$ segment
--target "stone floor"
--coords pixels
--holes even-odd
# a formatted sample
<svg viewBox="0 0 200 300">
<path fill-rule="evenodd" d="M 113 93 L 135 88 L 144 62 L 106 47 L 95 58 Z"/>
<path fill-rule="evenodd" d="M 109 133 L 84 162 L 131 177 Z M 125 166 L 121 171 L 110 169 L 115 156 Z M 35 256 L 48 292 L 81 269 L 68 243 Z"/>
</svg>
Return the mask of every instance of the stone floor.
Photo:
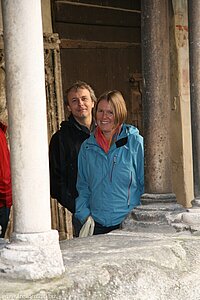
<svg viewBox="0 0 200 300">
<path fill-rule="evenodd" d="M 200 237 L 192 235 L 188 233 L 170 234 L 137 233 L 118 230 L 109 234 L 63 241 L 60 244 L 66 270 L 62 277 L 49 280 L 33 281 L 11 280 L 5 276 L 1 276 L 0 281 L 0 299 L 71 299 L 78 299 L 82 300 L 86 299 L 105 300 L 113 299 L 120 300 L 126 299 L 141 300 L 196 300 L 200 299 Z M 0 270 L 2 274 L 4 270 Z"/>
</svg>

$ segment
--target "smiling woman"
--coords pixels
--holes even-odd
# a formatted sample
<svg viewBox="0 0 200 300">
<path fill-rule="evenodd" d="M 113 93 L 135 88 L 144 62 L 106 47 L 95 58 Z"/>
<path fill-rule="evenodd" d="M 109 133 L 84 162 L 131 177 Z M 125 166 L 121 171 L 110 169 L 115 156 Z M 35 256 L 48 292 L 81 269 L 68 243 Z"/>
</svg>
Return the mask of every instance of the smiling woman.
<svg viewBox="0 0 200 300">
<path fill-rule="evenodd" d="M 106 93 L 100 96 L 97 103 L 95 117 L 96 115 L 96 121 L 99 128 L 107 140 L 109 141 L 112 137 L 116 130 L 119 131 L 119 129 L 120 125 L 124 122 L 127 116 L 127 112 L 126 105 L 121 93 L 115 90 Z"/>
<path fill-rule="evenodd" d="M 138 130 L 133 126 L 124 123 L 127 115 L 127 111 L 124 99 L 122 95 L 119 91 L 114 90 L 103 94 L 98 100 L 96 106 L 95 115 L 97 126 L 95 131 L 82 145 L 79 153 L 77 187 L 79 196 L 76 199 L 76 216 L 82 224 L 86 222 L 88 217 L 92 217 L 95 223 L 94 230 L 94 234 L 103 234 L 119 228 L 121 223 L 129 212 L 136 206 L 140 204 L 140 197 L 143 192 L 144 184 L 144 164 L 143 139 Z"/>
<path fill-rule="evenodd" d="M 99 105 L 98 108 L 96 115 L 96 120 L 97 124 L 105 137 L 109 140 L 115 127 L 114 116 L 112 108 L 110 104 L 106 100 L 102 100 Z"/>
</svg>

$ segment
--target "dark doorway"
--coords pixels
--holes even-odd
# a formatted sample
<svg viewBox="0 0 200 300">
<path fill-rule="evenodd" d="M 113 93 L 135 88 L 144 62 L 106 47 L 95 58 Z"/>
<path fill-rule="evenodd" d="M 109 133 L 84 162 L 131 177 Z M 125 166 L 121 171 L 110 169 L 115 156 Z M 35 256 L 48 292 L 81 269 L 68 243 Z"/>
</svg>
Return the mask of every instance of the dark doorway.
<svg viewBox="0 0 200 300">
<path fill-rule="evenodd" d="M 104 1 L 96 0 L 92 1 L 88 0 L 63 1 L 55 0 L 52 1 L 53 23 L 54 32 L 58 32 L 61 42 L 61 59 L 62 75 L 63 93 L 75 80 L 83 80 L 90 84 L 95 90 L 97 97 L 106 90 L 117 89 L 123 93 L 128 107 L 128 121 L 138 127 L 142 132 L 142 124 L 141 83 L 142 79 L 141 74 L 141 58 L 140 35 L 141 18 L 140 9 L 140 1 L 125 0 L 110 0 Z"/>
</svg>

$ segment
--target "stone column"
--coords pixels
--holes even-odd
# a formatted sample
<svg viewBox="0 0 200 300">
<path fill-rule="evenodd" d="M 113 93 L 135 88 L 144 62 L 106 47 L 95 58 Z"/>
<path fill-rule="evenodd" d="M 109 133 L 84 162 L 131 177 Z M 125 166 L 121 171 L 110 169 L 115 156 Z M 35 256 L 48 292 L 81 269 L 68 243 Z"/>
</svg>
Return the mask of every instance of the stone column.
<svg viewBox="0 0 200 300">
<path fill-rule="evenodd" d="M 3 15 L 4 36 L 6 71 L 6 87 L 8 106 L 10 140 L 11 150 L 11 164 L 13 195 L 14 231 L 10 242 L 1 252 L 1 257 L 5 263 L 4 272 L 12 277 L 31 279 L 36 279 L 60 275 L 64 270 L 57 231 L 51 230 L 48 155 L 47 126 L 44 68 L 43 39 L 41 11 L 41 5 L 40 0 L 22 0 L 6 1 L 2 1 Z"/>
<path fill-rule="evenodd" d="M 180 207 L 176 202 L 176 196 L 172 191 L 170 141 L 170 82 L 169 37 L 168 2 L 169 0 L 142 0 L 141 28 L 142 34 L 142 67 L 144 84 L 143 89 L 144 134 L 145 162 L 145 192 L 141 199 L 142 205 L 133 210 L 132 215 L 134 222 L 133 224 L 140 225 L 143 229 L 158 230 L 159 224 L 168 225 L 169 222 L 167 218 L 169 214 L 179 211 Z"/>
<path fill-rule="evenodd" d="M 142 23 L 141 27 L 142 33 L 142 63 L 144 83 L 143 94 L 144 118 L 144 122 L 145 160 L 145 190 L 148 194 L 152 194 L 152 200 L 156 194 L 165 194 L 168 200 L 175 200 L 175 195 L 172 195 L 171 168 L 170 145 L 170 99 L 169 68 L 170 64 L 169 57 L 169 36 L 168 13 L 168 0 L 146 0 L 142 2 Z"/>
</svg>

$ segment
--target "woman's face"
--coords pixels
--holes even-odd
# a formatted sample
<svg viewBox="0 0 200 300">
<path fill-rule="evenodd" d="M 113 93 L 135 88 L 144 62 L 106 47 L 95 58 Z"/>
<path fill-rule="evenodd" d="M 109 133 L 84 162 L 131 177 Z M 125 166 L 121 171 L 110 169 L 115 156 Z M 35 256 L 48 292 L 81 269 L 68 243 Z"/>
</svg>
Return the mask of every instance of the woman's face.
<svg viewBox="0 0 200 300">
<path fill-rule="evenodd" d="M 113 109 L 110 104 L 107 100 L 101 100 L 98 105 L 97 111 L 96 114 L 96 120 L 97 124 L 103 133 L 103 134 L 108 135 L 112 133 L 112 131 L 116 126 L 114 120 L 114 114 Z"/>
</svg>

